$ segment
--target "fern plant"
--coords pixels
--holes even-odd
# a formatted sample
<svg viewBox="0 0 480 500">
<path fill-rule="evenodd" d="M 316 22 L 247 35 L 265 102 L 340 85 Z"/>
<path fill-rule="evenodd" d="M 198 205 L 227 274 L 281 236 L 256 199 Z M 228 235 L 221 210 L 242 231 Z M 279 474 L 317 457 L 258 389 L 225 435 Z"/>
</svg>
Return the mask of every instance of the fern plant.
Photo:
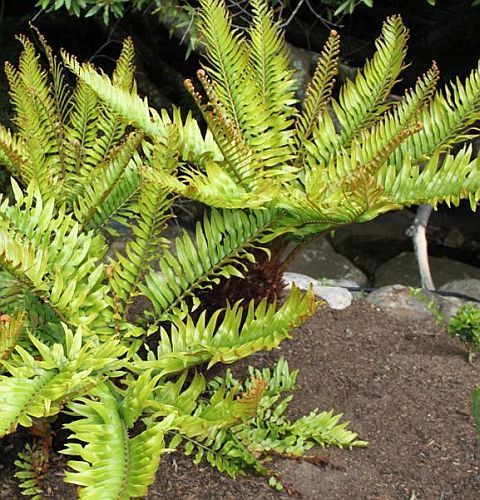
<svg viewBox="0 0 480 500">
<path fill-rule="evenodd" d="M 186 84 L 198 102 L 209 129 L 204 134 L 194 119 L 155 111 L 137 95 L 135 85 L 118 83 L 120 70 L 111 78 L 65 54 L 64 63 L 80 78 L 79 86 L 95 98 L 97 113 L 108 112 L 124 130 L 119 149 L 98 165 L 93 161 L 62 162 L 57 121 L 48 118 L 62 100 L 53 99 L 54 106 L 44 104 L 56 87 L 64 87 L 59 76 L 48 81 L 32 49 L 17 72 L 11 71 L 12 95 L 18 114 L 17 131 L 4 130 L 4 162 L 18 181 L 13 183 L 15 200 L 0 202 L 0 250 L 2 310 L 22 326 L 9 338 L 0 379 L 0 427 L 3 435 L 63 411 L 71 415 L 71 438 L 65 452 L 80 458 L 71 461 L 67 480 L 80 486 L 81 498 L 125 498 L 144 495 L 171 435 L 180 434 L 188 452 L 203 448 L 209 462 L 232 473 L 247 466 L 264 473 L 264 466 L 255 453 L 304 452 L 299 440 L 349 446 L 362 444 L 329 414 L 314 414 L 294 423 L 282 417 L 282 402 L 277 413 L 279 444 L 262 426 L 262 419 L 242 430 L 235 426 L 267 414 L 268 383 L 276 385 L 268 374 L 255 375 L 249 384 L 208 386 L 204 374 L 186 372 L 204 364 L 231 363 L 260 350 L 274 348 L 315 311 L 314 295 L 293 289 L 281 305 L 263 300 L 246 304 L 228 303 L 221 309 L 207 314 L 205 292 L 224 279 L 243 277 L 260 252 L 270 254 L 269 245 L 290 238 L 300 239 L 349 223 L 370 220 L 382 212 L 415 203 L 456 203 L 463 197 L 476 204 L 480 182 L 477 159 L 472 159 L 469 146 L 456 151 L 454 146 L 477 133 L 473 127 L 480 114 L 480 74 L 477 68 L 464 83 L 456 82 L 443 92 L 434 91 L 439 72 L 435 64 L 397 104 L 387 98 L 404 64 L 408 33 L 399 16 L 387 19 L 374 56 L 354 80 L 346 82 L 336 98 L 332 98 L 339 51 L 338 33 L 330 34 L 303 105 L 298 104 L 283 35 L 264 1 L 252 0 L 253 23 L 245 33 L 233 30 L 225 5 L 218 0 L 203 0 L 199 27 L 207 52 L 206 66 L 197 73 L 205 94 Z M 174 194 L 189 197 L 210 206 L 193 237 L 186 233 L 176 239 L 173 250 L 163 233 Z M 114 217 L 131 227 L 132 236 L 123 252 L 106 262 L 107 241 L 104 235 Z M 31 138 L 45 126 L 46 133 L 40 149 Z M 137 310 L 137 296 L 151 304 L 146 315 Z M 131 62 L 130 44 L 127 40 L 123 55 Z M 92 140 L 102 142 L 103 133 L 97 132 Z M 32 115 L 32 130 L 24 117 Z"/>
<path fill-rule="evenodd" d="M 390 101 L 389 96 L 405 65 L 408 31 L 399 16 L 388 18 L 376 43 L 377 51 L 353 80 L 348 80 L 335 92 L 339 52 L 339 34 L 333 30 L 325 45 L 303 102 L 298 102 L 295 93 L 296 84 L 282 30 L 264 0 L 251 0 L 253 18 L 250 28 L 240 31 L 235 29 L 225 4 L 220 0 L 203 0 L 198 27 L 206 50 L 205 66 L 196 73 L 203 91 L 187 79 L 186 86 L 197 102 L 208 126 L 208 133 L 202 138 L 191 121 L 183 126 L 179 120 L 160 115 L 135 93 L 120 89 L 106 76 L 66 55 L 67 65 L 110 106 L 154 144 L 164 140 L 166 128 L 174 121 L 180 138 L 179 169 L 171 173 L 163 171 L 155 178 L 167 189 L 219 209 L 260 211 L 264 220 L 246 226 L 245 242 L 276 240 L 275 247 L 281 253 L 288 238 L 300 242 L 309 237 L 348 224 L 367 221 L 384 212 L 416 204 L 457 204 L 463 198 L 469 199 L 472 209 L 476 207 L 480 187 L 479 162 L 466 142 L 479 134 L 474 124 L 480 117 L 480 67 L 475 68 L 465 80 L 452 82 L 444 90 L 435 90 L 440 73 L 435 63 L 399 101 Z M 165 273 L 153 273 L 148 278 L 148 295 L 159 310 Z"/>
<path fill-rule="evenodd" d="M 281 304 L 263 302 L 225 303 L 222 308 L 208 315 L 200 294 L 223 278 L 238 277 L 262 246 L 284 230 L 273 231 L 269 224 L 276 216 L 276 210 L 213 209 L 198 223 L 194 239 L 186 232 L 172 244 L 164 235 L 174 196 L 162 177 L 176 174 L 186 157 L 199 158 L 208 143 L 213 151 L 217 146 L 210 132 L 204 135 L 192 117 L 155 115 L 155 143 L 144 139 L 146 135 L 121 118 L 116 108 L 101 100 L 85 81 L 77 81 L 73 92 L 66 83 L 65 67 L 39 35 L 47 70 L 29 39 L 19 37 L 24 48 L 18 67 L 6 64 L 11 90 L 15 129 L 0 128 L 0 163 L 12 174 L 12 199 L 2 196 L 0 204 L 0 437 L 53 420 L 61 412 L 67 415 L 70 436 L 64 451 L 70 458 L 65 480 L 78 486 L 79 498 L 117 499 L 144 496 L 155 475 L 162 454 L 178 446 L 180 440 L 212 448 L 219 459 L 205 458 L 218 468 L 236 474 L 251 469 L 270 475 L 263 463 L 269 451 L 264 445 L 264 457 L 254 454 L 255 439 L 234 448 L 231 429 L 254 419 L 266 394 L 275 394 L 275 382 L 266 375 L 257 375 L 246 385 L 224 383 L 211 388 L 205 375 L 195 371 L 198 365 L 228 364 L 264 349 L 273 349 L 316 310 L 314 294 L 293 289 Z M 282 423 L 283 435 L 333 445 L 364 446 L 332 413 L 321 420 L 313 420 L 318 428 L 314 437 L 307 423 Z M 41 496 L 49 449 L 32 446 L 16 461 L 24 493 Z M 111 82 L 115 89 L 129 96 L 135 92 L 132 43 L 126 40 Z M 108 258 L 109 235 L 119 221 L 129 227 L 131 235 L 123 252 Z M 152 305 L 139 311 L 137 297 Z M 144 102 L 134 113 L 150 112 Z"/>
</svg>

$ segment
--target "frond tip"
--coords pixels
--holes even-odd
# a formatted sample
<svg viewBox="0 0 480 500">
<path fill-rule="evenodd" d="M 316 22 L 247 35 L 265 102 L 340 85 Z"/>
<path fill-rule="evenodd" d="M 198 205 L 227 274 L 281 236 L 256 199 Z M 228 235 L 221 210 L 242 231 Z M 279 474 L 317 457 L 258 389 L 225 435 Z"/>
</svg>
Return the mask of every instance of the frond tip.
<svg viewBox="0 0 480 500">
<path fill-rule="evenodd" d="M 67 471 L 65 481 L 81 486 L 80 498 L 91 500 L 99 499 L 112 500 L 146 496 L 149 485 L 153 482 L 161 455 L 166 452 L 164 434 L 172 428 L 173 414 L 160 422 L 147 422 L 146 429 L 132 439 L 128 435 L 126 422 L 121 417 L 117 400 L 107 385 L 100 385 L 91 394 L 95 399 L 81 398 L 78 402 L 70 404 L 70 409 L 83 418 L 64 426 L 72 431 L 71 438 L 87 444 L 83 445 L 74 441 L 68 443 L 66 449 L 61 453 L 82 457 L 84 461 L 70 460 L 68 464 L 72 471 Z"/>
</svg>

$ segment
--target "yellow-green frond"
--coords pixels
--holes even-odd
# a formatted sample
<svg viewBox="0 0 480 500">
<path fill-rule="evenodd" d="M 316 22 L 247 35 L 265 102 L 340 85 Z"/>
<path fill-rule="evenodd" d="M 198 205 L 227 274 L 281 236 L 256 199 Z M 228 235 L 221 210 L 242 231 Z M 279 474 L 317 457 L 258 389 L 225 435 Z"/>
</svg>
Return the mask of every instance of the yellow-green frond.
<svg viewBox="0 0 480 500">
<path fill-rule="evenodd" d="M 363 128 L 369 125 L 386 107 L 386 101 L 404 65 L 408 32 L 404 25 L 400 16 L 392 16 L 385 21 L 380 38 L 376 42 L 376 53 L 365 65 L 357 75 L 354 82 L 348 80 L 341 88 L 338 103 L 333 100 L 333 106 L 336 116 L 342 127 L 341 135 L 344 143 L 349 141 Z"/>
<path fill-rule="evenodd" d="M 480 197 L 480 179 L 479 158 L 471 159 L 472 147 L 465 147 L 455 154 L 442 155 L 439 151 L 421 168 L 406 158 L 403 168 L 399 169 L 392 165 L 386 165 L 377 176 L 377 183 L 383 187 L 385 193 L 396 203 L 403 206 L 418 204 L 430 204 L 435 206 L 443 201 L 449 204 L 457 205 L 461 199 L 469 199 L 474 210 Z"/>
<path fill-rule="evenodd" d="M 144 362 L 139 362 L 140 367 L 151 368 L 164 374 L 175 373 L 199 364 L 206 363 L 210 367 L 218 363 L 231 363 L 260 350 L 270 350 L 277 347 L 279 343 L 290 335 L 291 329 L 301 324 L 316 311 L 316 301 L 312 292 L 301 293 L 297 288 L 293 288 L 284 304 L 277 310 L 276 304 L 268 304 L 265 299 L 256 305 L 253 300 L 245 310 L 238 304 L 226 308 L 220 321 L 220 310 L 207 321 L 203 313 L 195 324 L 190 315 L 183 321 L 173 320 L 170 332 L 162 329 L 161 336 L 156 355 L 151 357 Z"/>
<path fill-rule="evenodd" d="M 314 127 L 322 118 L 330 99 L 335 82 L 335 77 L 338 71 L 338 58 L 340 47 L 340 39 L 336 30 L 331 32 L 319 57 L 315 71 L 309 84 L 306 91 L 306 96 L 300 113 L 296 122 L 296 137 L 298 146 L 302 146 L 305 140 L 309 140 Z"/>
<path fill-rule="evenodd" d="M 296 102 L 294 93 L 296 84 L 290 64 L 290 57 L 285 43 L 284 34 L 277 23 L 273 19 L 273 12 L 265 0 L 251 0 L 253 19 L 249 30 L 250 40 L 250 64 L 253 69 L 254 81 L 265 105 L 277 119 L 284 122 L 276 124 L 280 130 L 287 128 L 294 112 L 293 106 Z"/>
<path fill-rule="evenodd" d="M 196 291 L 207 288 L 219 281 L 221 277 L 242 276 L 246 266 L 241 260 L 255 261 L 251 249 L 262 246 L 262 240 L 271 233 L 275 212 L 270 210 L 253 211 L 249 213 L 238 210 L 222 211 L 213 210 L 209 216 L 205 215 L 203 223 L 197 223 L 195 240 L 186 233 L 175 241 L 175 254 L 168 250 L 164 252 L 159 261 L 159 272 L 151 272 L 146 276 L 145 284 L 140 287 L 142 292 L 152 303 L 159 318 L 168 319 L 173 313 L 182 314 L 186 299 L 195 295 Z"/>
<path fill-rule="evenodd" d="M 412 137 L 402 145 L 398 154 L 399 161 L 408 156 L 414 161 L 424 161 L 429 158 L 437 151 L 447 151 L 454 145 L 476 137 L 478 133 L 474 130 L 475 123 L 480 119 L 480 63 L 463 82 L 459 79 L 447 85 L 443 91 L 437 92 L 429 106 L 424 108 L 420 116 L 420 120 L 423 125 L 423 131 L 416 136 Z"/>
</svg>

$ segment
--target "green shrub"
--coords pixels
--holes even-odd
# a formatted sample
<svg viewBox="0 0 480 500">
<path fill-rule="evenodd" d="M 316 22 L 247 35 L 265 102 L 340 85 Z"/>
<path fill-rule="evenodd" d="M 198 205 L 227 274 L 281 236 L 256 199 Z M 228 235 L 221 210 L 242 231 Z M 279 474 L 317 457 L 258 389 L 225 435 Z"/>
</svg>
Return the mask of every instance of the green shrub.
<svg viewBox="0 0 480 500">
<path fill-rule="evenodd" d="M 480 349 L 480 310 L 472 304 L 466 304 L 460 308 L 453 318 L 449 321 L 447 330 L 450 335 L 457 338 L 467 345 L 470 352 L 470 356 L 479 351 Z"/>
</svg>

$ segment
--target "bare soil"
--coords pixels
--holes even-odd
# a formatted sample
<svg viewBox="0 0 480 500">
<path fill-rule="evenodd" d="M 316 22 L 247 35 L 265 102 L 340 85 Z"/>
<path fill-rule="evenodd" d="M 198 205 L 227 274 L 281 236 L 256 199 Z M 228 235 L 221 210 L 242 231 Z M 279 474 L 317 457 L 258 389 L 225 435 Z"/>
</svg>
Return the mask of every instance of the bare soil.
<svg viewBox="0 0 480 500">
<path fill-rule="evenodd" d="M 443 330 L 431 322 L 415 322 L 398 319 L 360 300 L 344 311 L 335 311 L 323 308 L 276 351 L 255 356 L 248 361 L 258 366 L 271 366 L 280 355 L 285 355 L 291 368 L 300 368 L 299 386 L 292 404 L 292 413 L 298 417 L 314 408 L 327 409 L 333 408 L 351 421 L 351 428 L 370 444 L 367 448 L 351 450 L 330 449 L 323 451 L 328 461 L 327 466 L 319 467 L 307 462 L 276 460 L 274 465 L 289 488 L 289 492 L 278 493 L 268 488 L 263 478 L 248 476 L 233 480 L 213 470 L 207 465 L 194 466 L 190 460 L 177 453 L 163 458 L 156 480 L 150 489 L 148 498 L 181 499 L 342 499 L 471 500 L 480 498 L 480 449 L 470 413 L 470 393 L 475 384 L 480 384 L 480 360 L 475 364 L 467 364 L 464 347 L 447 336 Z M 12 464 L 22 436 L 18 435 L 0 442 L 0 499 L 20 498 Z M 54 459 L 46 482 L 54 499 L 75 499 L 75 489 L 61 482 L 65 459 L 58 455 Z M 54 444 L 56 449 L 62 449 L 62 433 L 58 433 Z M 244 363 L 235 368 L 241 371 L 246 367 Z"/>
</svg>

